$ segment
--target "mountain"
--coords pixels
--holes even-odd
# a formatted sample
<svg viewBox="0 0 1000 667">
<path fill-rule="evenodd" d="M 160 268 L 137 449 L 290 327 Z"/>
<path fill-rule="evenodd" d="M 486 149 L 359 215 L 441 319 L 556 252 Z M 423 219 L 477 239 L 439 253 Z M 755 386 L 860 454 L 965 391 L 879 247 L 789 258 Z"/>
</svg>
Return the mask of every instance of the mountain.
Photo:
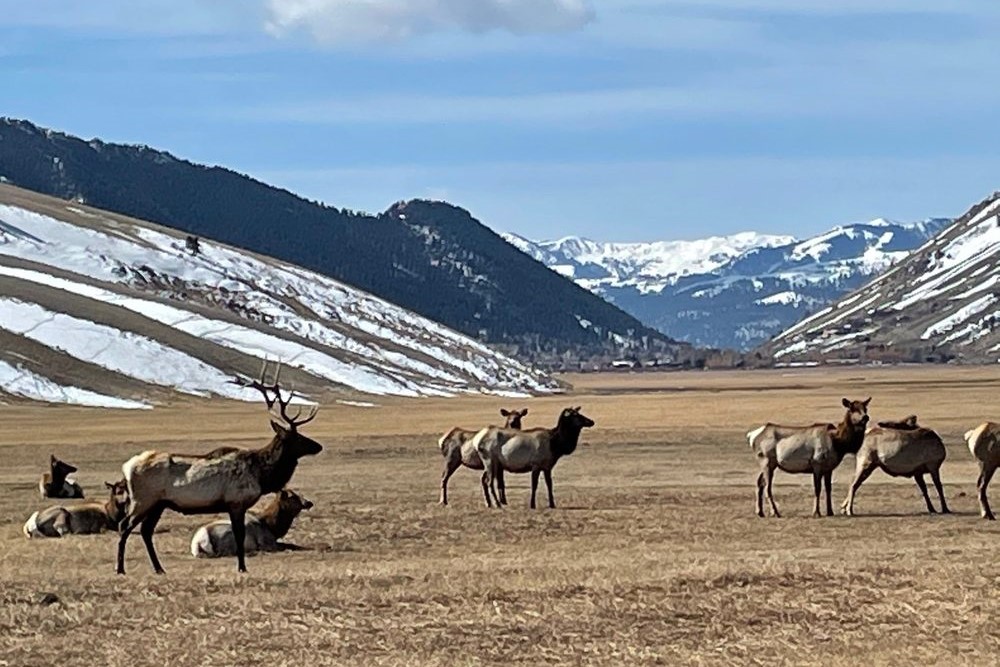
<svg viewBox="0 0 1000 667">
<path fill-rule="evenodd" d="M 980 363 L 996 363 L 1000 358 L 1000 215 L 1000 191 L 976 205 L 911 254 L 871 282 L 783 332 L 760 350 L 762 354 L 773 356 L 778 363 L 810 363 L 832 359 L 855 361 L 943 361 L 956 360 Z"/>
<path fill-rule="evenodd" d="M 681 348 L 612 305 L 556 275 L 520 253 L 462 209 L 442 202 L 414 201 L 400 203 L 377 215 L 359 213 L 312 202 L 226 169 L 195 164 L 145 146 L 129 146 L 82 139 L 38 127 L 26 121 L 0 119 L 0 179 L 28 189 L 150 221 L 271 256 L 358 287 L 532 362 L 619 353 L 669 355 Z"/>
<path fill-rule="evenodd" d="M 343 400 L 356 396 L 440 396 L 464 393 L 524 394 L 551 391 L 557 387 L 550 378 L 459 333 L 343 283 L 292 264 L 91 207 L 41 195 L 7 185 L 0 185 L 0 397 L 134 409 L 186 395 L 258 400 L 256 395 L 227 382 L 237 373 L 256 376 L 264 359 L 283 362 L 282 381 L 309 396 L 332 392 Z"/>
<path fill-rule="evenodd" d="M 507 241 L 562 275 L 567 276 L 669 336 L 703 346 L 748 350 L 851 290 L 892 265 L 939 230 L 948 221 L 936 218 L 909 225 L 879 219 L 840 227 L 806 240 L 747 232 L 724 237 L 712 237 L 699 240 L 644 243 L 601 243 L 574 237 L 536 243 L 509 233 Z"/>
</svg>

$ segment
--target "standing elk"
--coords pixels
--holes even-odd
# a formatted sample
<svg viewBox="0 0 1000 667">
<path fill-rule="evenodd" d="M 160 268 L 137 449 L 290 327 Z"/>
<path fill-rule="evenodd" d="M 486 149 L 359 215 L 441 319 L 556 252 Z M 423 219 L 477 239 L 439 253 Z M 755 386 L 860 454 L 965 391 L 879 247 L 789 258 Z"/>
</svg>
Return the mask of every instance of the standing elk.
<svg viewBox="0 0 1000 667">
<path fill-rule="evenodd" d="M 1000 464 L 1000 423 L 990 422 L 985 422 L 975 428 L 965 433 L 964 437 L 971 453 L 978 463 L 980 472 L 977 482 L 977 488 L 981 517 L 988 520 L 996 520 L 990 507 L 987 495 L 987 488 L 996 470 Z"/>
<path fill-rule="evenodd" d="M 260 449 L 223 452 L 213 457 L 195 456 L 148 451 L 132 457 L 122 467 L 131 499 L 126 516 L 122 522 L 117 557 L 117 572 L 123 575 L 126 543 L 131 532 L 141 524 L 141 533 L 154 571 L 161 575 L 164 571 L 157 557 L 153 543 L 153 531 L 164 510 L 169 509 L 185 514 L 202 514 L 228 512 L 236 545 L 238 571 L 246 573 L 244 548 L 246 511 L 263 495 L 280 491 L 289 482 L 301 457 L 318 454 L 323 446 L 298 432 L 298 428 L 315 418 L 317 411 L 314 407 L 306 418 L 300 420 L 301 410 L 294 416 L 287 415 L 287 408 L 294 395 L 294 391 L 286 400 L 282 398 L 279 384 L 280 364 L 277 369 L 273 384 L 265 385 L 266 361 L 258 381 L 238 377 L 232 382 L 261 392 L 267 406 L 275 436 L 268 445 Z M 272 410 L 276 402 L 279 408 L 277 416 Z"/>
<path fill-rule="evenodd" d="M 917 416 L 912 415 L 903 420 L 878 422 L 878 426 L 867 431 L 863 443 L 856 456 L 856 472 L 847 497 L 842 505 L 843 514 L 853 516 L 854 500 L 859 488 L 873 471 L 880 468 L 892 477 L 912 477 L 923 495 L 929 514 L 937 513 L 931 501 L 923 475 L 929 473 L 940 499 L 942 513 L 949 513 L 940 477 L 940 468 L 947 455 L 942 440 L 935 431 L 917 426 Z"/>
<path fill-rule="evenodd" d="M 69 478 L 71 474 L 77 472 L 77 468 L 58 459 L 54 455 L 50 455 L 50 471 L 42 474 L 39 483 L 39 490 L 42 498 L 85 498 L 82 488 L 76 481 Z"/>
<path fill-rule="evenodd" d="M 773 517 L 780 517 L 772 492 L 772 483 L 775 470 L 780 469 L 788 473 L 813 475 L 815 502 L 813 516 L 820 517 L 820 500 L 821 482 L 825 483 L 827 517 L 833 515 L 831 493 L 832 473 L 846 454 L 858 453 L 865 436 L 865 428 L 869 419 L 867 411 L 871 398 L 861 401 L 853 401 L 843 398 L 842 405 L 848 410 L 839 425 L 821 423 L 808 426 L 784 426 L 768 423 L 747 433 L 749 444 L 756 456 L 761 469 L 756 486 L 756 512 L 759 517 L 764 517 L 763 500 L 765 490 Z"/>
<path fill-rule="evenodd" d="M 531 487 L 530 508 L 536 508 L 536 496 L 539 473 L 543 474 L 547 486 L 549 508 L 555 508 L 551 470 L 561 457 L 572 454 L 576 449 L 582 429 L 594 426 L 595 422 L 580 413 L 580 407 L 563 409 L 556 426 L 550 429 L 539 428 L 522 431 L 491 426 L 480 430 L 472 440 L 484 466 L 482 482 L 487 507 L 491 507 L 490 492 L 498 508 L 502 507 L 494 482 L 503 472 L 520 473 L 531 472 Z"/>
<path fill-rule="evenodd" d="M 248 555 L 259 551 L 270 552 L 281 550 L 282 546 L 278 541 L 288 533 L 293 522 L 302 511 L 312 508 L 313 503 L 303 498 L 293 491 L 284 488 L 262 511 L 247 513 L 244 552 Z M 195 533 L 191 542 L 191 552 L 193 556 L 201 558 L 212 558 L 236 555 L 236 544 L 232 524 L 227 520 L 220 520 L 201 526 Z"/>
<path fill-rule="evenodd" d="M 441 484 L 440 505 L 448 505 L 447 488 L 450 477 L 463 465 L 474 470 L 484 470 L 483 465 L 479 455 L 471 441 L 478 431 L 455 427 L 450 430 L 439 439 L 439 444 L 444 460 Z M 518 430 L 522 429 L 522 418 L 528 414 L 528 408 L 518 410 L 500 409 L 500 415 L 506 418 L 504 428 Z M 498 480 L 500 497 L 503 504 L 507 504 L 504 481 L 501 474 Z"/>
<path fill-rule="evenodd" d="M 109 498 L 105 503 L 90 502 L 67 506 L 55 506 L 33 513 L 22 527 L 26 538 L 47 537 L 61 537 L 68 534 L 92 534 L 110 530 L 116 530 L 125 513 L 128 502 L 126 482 L 122 480 L 113 484 L 105 482 L 105 486 L 109 489 Z"/>
</svg>

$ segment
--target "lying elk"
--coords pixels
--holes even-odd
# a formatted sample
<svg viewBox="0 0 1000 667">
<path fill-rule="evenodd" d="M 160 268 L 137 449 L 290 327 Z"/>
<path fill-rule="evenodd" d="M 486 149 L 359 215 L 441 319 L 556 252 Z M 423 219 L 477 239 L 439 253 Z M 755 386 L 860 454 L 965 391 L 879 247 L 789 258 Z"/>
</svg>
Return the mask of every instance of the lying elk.
<svg viewBox="0 0 1000 667">
<path fill-rule="evenodd" d="M 782 426 L 769 423 L 747 433 L 749 445 L 757 457 L 761 470 L 757 480 L 756 512 L 759 517 L 764 517 L 763 500 L 765 490 L 773 517 L 780 517 L 772 492 L 773 475 L 776 469 L 795 474 L 813 474 L 815 502 L 813 516 L 820 516 L 820 498 L 821 482 L 825 483 L 827 517 L 833 515 L 831 494 L 832 474 L 845 455 L 858 452 L 865 436 L 865 428 L 869 419 L 867 410 L 871 397 L 864 401 L 850 401 L 844 397 L 841 404 L 848 410 L 839 425 L 821 423 L 810 426 Z"/>
<path fill-rule="evenodd" d="M 556 426 L 550 429 L 539 428 L 522 431 L 491 426 L 480 430 L 472 440 L 484 466 L 482 482 L 487 507 L 491 507 L 490 492 L 498 508 L 502 506 L 494 482 L 503 472 L 520 473 L 531 472 L 531 487 L 530 508 L 535 509 L 539 473 L 543 474 L 547 485 L 549 508 L 555 508 L 551 471 L 560 458 L 573 453 L 577 446 L 582 429 L 594 426 L 595 422 L 580 413 L 580 407 L 563 409 Z"/>
<path fill-rule="evenodd" d="M 991 510 L 987 495 L 987 488 L 996 470 L 1000 464 L 1000 423 L 990 422 L 985 422 L 975 428 L 965 433 L 964 437 L 973 456 L 978 463 L 980 472 L 977 482 L 978 496 L 982 519 L 996 520 Z"/>
<path fill-rule="evenodd" d="M 283 547 L 278 541 L 288 533 L 293 522 L 302 511 L 312 508 L 313 504 L 291 490 L 282 489 L 272 502 L 259 512 L 247 513 L 244 543 L 244 554 L 278 551 Z M 193 536 L 191 543 L 191 552 L 194 557 L 211 558 L 236 555 L 236 542 L 231 521 L 219 520 L 200 527 Z"/>
<path fill-rule="evenodd" d="M 912 477 L 923 495 L 929 514 L 937 513 L 931 501 L 923 475 L 929 473 L 940 499 L 942 513 L 950 513 L 946 501 L 939 472 L 946 455 L 944 444 L 936 432 L 930 429 L 918 427 L 916 415 L 912 415 L 903 420 L 879 422 L 878 426 L 867 431 L 862 445 L 856 456 L 856 472 L 847 497 L 842 505 L 842 511 L 849 516 L 853 516 L 854 499 L 859 488 L 875 469 L 881 469 L 892 477 Z"/>
<path fill-rule="evenodd" d="M 22 528 L 26 538 L 43 537 L 61 537 L 68 534 L 92 534 L 110 530 L 116 530 L 125 513 L 128 502 L 126 482 L 122 480 L 113 484 L 105 482 L 105 486 L 109 489 L 109 498 L 105 503 L 91 502 L 67 506 L 54 506 L 32 514 Z"/>
<path fill-rule="evenodd" d="M 39 483 L 39 490 L 42 498 L 84 498 L 82 487 L 75 481 L 69 478 L 71 474 L 77 472 L 77 468 L 58 459 L 54 455 L 50 455 L 50 471 L 42 474 Z"/>
<path fill-rule="evenodd" d="M 285 412 L 295 393 L 283 400 L 278 380 L 280 364 L 271 385 L 265 385 L 266 361 L 259 380 L 251 381 L 238 377 L 232 382 L 261 392 L 266 403 L 275 435 L 268 445 L 260 449 L 223 452 L 213 457 L 180 455 L 149 450 L 133 457 L 122 466 L 130 496 L 128 512 L 122 523 L 117 556 L 117 572 L 123 575 L 126 543 L 131 532 L 141 524 L 141 532 L 154 572 L 164 573 L 153 546 L 153 532 L 164 510 L 169 509 L 186 514 L 228 513 L 232 525 L 239 571 L 246 572 L 244 546 L 246 513 L 264 494 L 275 493 L 284 488 L 292 476 L 301 457 L 318 454 L 323 448 L 320 444 L 299 433 L 298 428 L 316 417 L 316 408 L 303 420 L 300 412 L 291 417 Z M 278 416 L 272 411 L 276 402 L 279 408 Z"/>
<path fill-rule="evenodd" d="M 450 477 L 463 465 L 474 470 L 483 470 L 483 465 L 479 455 L 471 441 L 478 431 L 454 427 L 439 439 L 439 444 L 444 460 L 444 466 L 442 474 L 440 504 L 447 505 L 447 487 Z M 510 411 L 502 408 L 499 413 L 506 418 L 504 428 L 518 430 L 522 429 L 522 418 L 528 414 L 528 408 Z M 501 474 L 498 480 L 501 502 L 507 504 L 504 481 Z"/>
</svg>

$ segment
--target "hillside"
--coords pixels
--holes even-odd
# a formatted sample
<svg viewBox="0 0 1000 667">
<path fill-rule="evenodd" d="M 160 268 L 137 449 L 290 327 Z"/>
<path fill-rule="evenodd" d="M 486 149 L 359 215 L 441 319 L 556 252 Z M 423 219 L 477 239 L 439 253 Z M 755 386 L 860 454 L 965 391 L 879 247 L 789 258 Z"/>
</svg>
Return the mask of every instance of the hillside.
<svg viewBox="0 0 1000 667">
<path fill-rule="evenodd" d="M 809 363 L 825 359 L 907 361 L 941 361 L 956 360 L 981 363 L 996 363 L 1000 357 L 999 295 L 1000 269 L 1000 193 L 993 193 L 888 271 L 849 295 L 783 332 L 761 350 L 762 354 L 773 355 L 778 363 Z"/>
<path fill-rule="evenodd" d="M 806 240 L 747 232 L 725 237 L 712 237 L 698 240 L 643 243 L 600 243 L 575 237 L 554 241 L 532 242 L 514 235 L 506 235 L 507 240 L 526 253 L 673 338 L 704 346 L 748 350 L 859 286 L 905 256 L 944 226 L 947 220 L 933 219 L 909 225 L 881 220 L 842 226 Z"/>
<path fill-rule="evenodd" d="M 556 386 L 548 377 L 445 327 L 340 282 L 290 264 L 201 238 L 195 248 L 180 232 L 0 184 L 0 396 L 109 407 L 139 407 L 185 395 L 256 400 L 256 396 L 226 382 L 236 373 L 257 375 L 263 359 L 283 361 L 283 379 L 308 395 L 331 392 L 345 399 L 354 396 L 440 396 L 470 393 L 522 394 L 551 391 Z"/>
<path fill-rule="evenodd" d="M 653 356 L 677 350 L 665 337 L 613 306 L 552 273 L 520 253 L 462 209 L 442 202 L 414 201 L 398 204 L 379 215 L 362 214 L 315 203 L 223 168 L 198 165 L 147 147 L 110 144 L 95 139 L 88 141 L 37 127 L 26 121 L 4 119 L 0 121 L 0 177 L 10 183 L 35 191 L 150 221 L 284 260 L 358 287 L 526 359 L 584 358 L 592 354 L 617 354 L 638 346 Z"/>
</svg>

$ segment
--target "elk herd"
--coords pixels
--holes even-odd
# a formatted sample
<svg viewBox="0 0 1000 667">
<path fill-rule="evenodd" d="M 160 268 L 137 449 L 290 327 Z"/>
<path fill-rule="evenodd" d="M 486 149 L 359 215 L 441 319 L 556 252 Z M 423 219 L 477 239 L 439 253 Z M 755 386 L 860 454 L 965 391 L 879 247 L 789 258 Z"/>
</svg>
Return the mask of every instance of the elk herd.
<svg viewBox="0 0 1000 667">
<path fill-rule="evenodd" d="M 213 521 L 196 529 L 189 548 L 194 558 L 236 557 L 239 572 L 246 572 L 246 554 L 299 548 L 281 541 L 298 515 L 314 505 L 287 487 L 301 459 L 320 453 L 324 447 L 299 431 L 317 416 L 314 406 L 306 416 L 288 414 L 294 391 L 285 397 L 279 384 L 280 364 L 268 383 L 266 362 L 258 379 L 237 378 L 233 382 L 260 393 L 267 408 L 274 437 L 260 450 L 223 446 L 200 456 L 151 450 L 133 456 L 122 465 L 122 479 L 105 483 L 107 498 L 51 507 L 33 513 L 24 524 L 23 533 L 28 539 L 114 531 L 118 533 L 116 573 L 125 574 L 125 549 L 131 533 L 138 528 L 154 572 L 164 573 L 153 542 L 154 531 L 165 509 L 185 514 L 227 514 L 229 519 Z M 939 474 L 947 452 L 937 432 L 919 425 L 915 415 L 869 427 L 868 400 L 843 400 L 844 415 L 840 422 L 790 427 L 769 422 L 747 433 L 749 445 L 760 467 L 756 482 L 756 515 L 765 517 L 765 497 L 771 516 L 780 517 L 772 490 L 775 471 L 812 475 L 814 495 L 813 516 L 821 516 L 821 495 L 826 516 L 833 516 L 832 475 L 847 454 L 854 454 L 857 467 L 841 512 L 853 517 L 855 498 L 862 484 L 877 468 L 894 477 L 913 477 L 931 514 L 936 512 L 923 476 L 932 478 L 942 513 L 950 513 Z M 507 505 L 505 474 L 531 474 L 530 508 L 535 509 L 539 476 L 545 480 L 549 508 L 556 508 L 552 471 L 558 460 L 576 451 L 582 430 L 596 424 L 576 407 L 562 409 L 553 428 L 521 428 L 528 409 L 499 411 L 506 423 L 473 430 L 454 427 L 437 440 L 444 463 L 440 485 L 440 505 L 448 505 L 448 481 L 461 466 L 478 471 L 487 508 Z M 980 469 L 977 487 L 981 517 L 994 520 L 986 490 L 1000 462 L 1000 424 L 987 422 L 965 433 L 965 440 Z M 71 476 L 78 469 L 51 455 L 49 469 L 38 482 L 42 498 L 84 499 L 83 489 Z M 249 512 L 264 495 L 275 494 L 262 510 Z"/>
<path fill-rule="evenodd" d="M 785 426 L 769 423 L 747 433 L 747 439 L 760 467 L 756 491 L 756 514 L 763 518 L 765 494 L 772 517 L 780 517 L 772 492 L 772 482 L 775 470 L 799 474 L 812 474 L 814 490 L 813 516 L 820 516 L 821 488 L 825 488 L 825 511 L 827 516 L 833 515 L 831 492 L 832 473 L 847 454 L 855 454 L 855 474 L 841 509 L 845 515 L 853 516 L 855 496 L 863 483 L 877 468 L 891 476 L 913 478 L 931 515 L 937 512 L 930 497 L 924 476 L 930 476 L 939 499 L 941 513 L 950 514 L 940 476 L 940 469 L 946 457 L 944 442 L 934 430 L 918 426 L 916 414 L 897 421 L 882 421 L 869 429 L 868 408 L 871 398 L 859 401 L 842 398 L 842 406 L 847 410 L 839 424 L 819 423 L 807 426 Z M 964 438 L 981 471 L 976 482 L 981 518 L 995 520 L 987 498 L 987 487 L 1000 463 L 1000 423 L 986 422 L 964 434 Z"/>
</svg>

